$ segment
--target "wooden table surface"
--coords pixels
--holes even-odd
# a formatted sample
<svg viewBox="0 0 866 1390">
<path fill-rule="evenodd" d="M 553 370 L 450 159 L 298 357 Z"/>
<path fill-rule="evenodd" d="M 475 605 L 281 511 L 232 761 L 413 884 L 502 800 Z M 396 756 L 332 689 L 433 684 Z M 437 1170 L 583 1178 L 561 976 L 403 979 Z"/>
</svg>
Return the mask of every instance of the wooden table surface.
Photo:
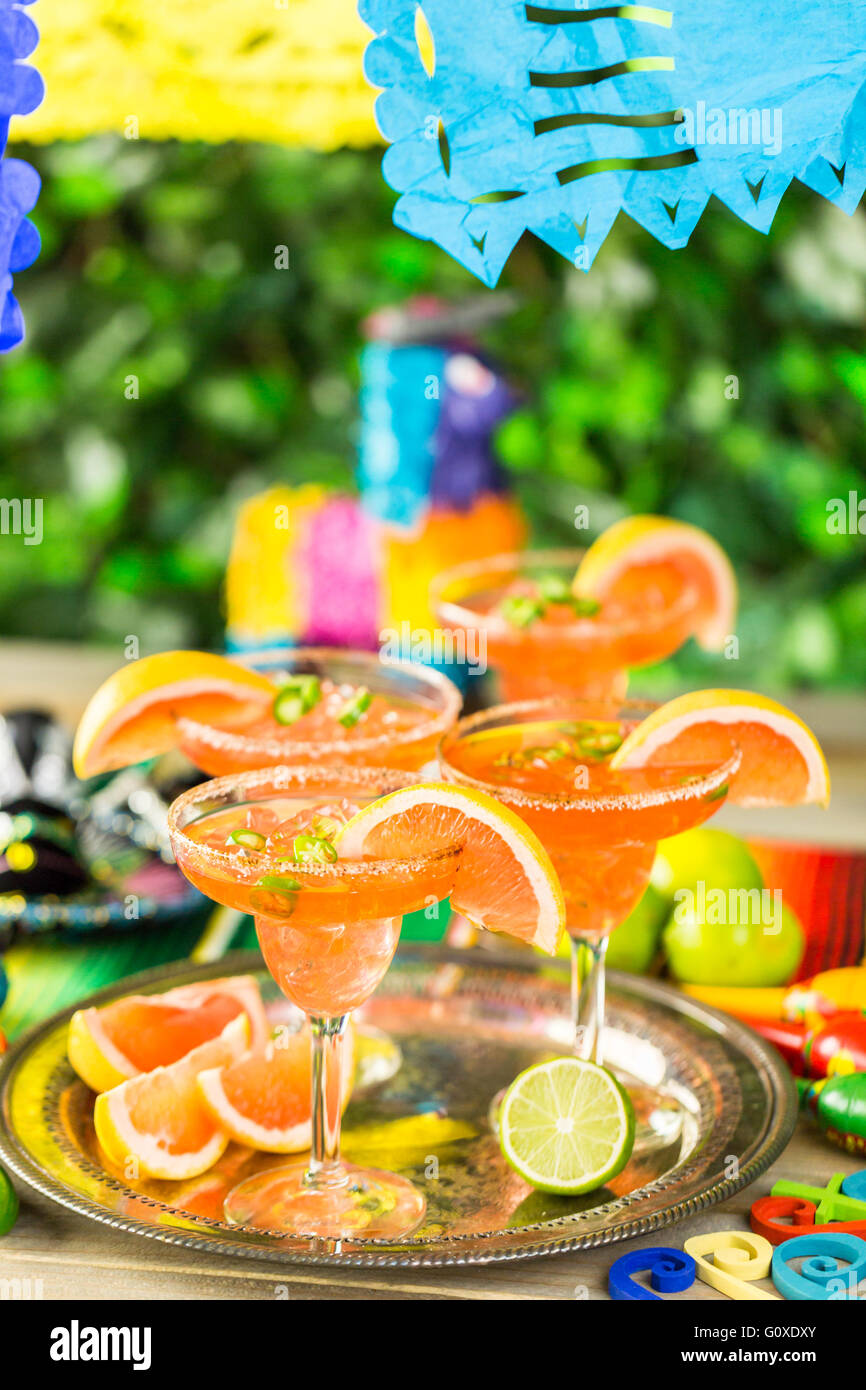
<svg viewBox="0 0 866 1390">
<path fill-rule="evenodd" d="M 823 1140 L 807 1119 L 801 1119 L 792 1142 L 766 1175 L 728 1201 L 700 1215 L 645 1238 L 577 1254 L 455 1270 L 346 1270 L 274 1265 L 183 1250 L 110 1229 L 73 1214 L 17 1183 L 22 1209 L 16 1226 L 0 1243 L 0 1300 L 7 1280 L 26 1280 L 44 1299 L 71 1300 L 233 1299 L 258 1300 L 294 1298 L 314 1299 L 497 1300 L 607 1298 L 607 1269 L 623 1251 L 658 1244 L 679 1245 L 692 1234 L 728 1229 L 747 1229 L 750 1204 L 781 1178 L 823 1186 L 834 1171 L 853 1172 L 863 1166 Z M 848 698 L 824 700 L 812 698 L 796 707 L 814 726 L 829 750 L 835 798 L 828 814 L 807 808 L 762 817 L 726 812 L 727 822 L 749 832 L 849 845 L 866 845 L 866 719 L 863 702 Z M 72 722 L 99 679 L 120 663 L 118 654 L 24 643 L 0 643 L 0 708 L 44 701 L 48 690 L 60 716 Z M 682 1298 L 713 1301 L 724 1297 L 698 1281 Z"/>
<path fill-rule="evenodd" d="M 508 1300 L 607 1299 L 607 1273 L 614 1260 L 626 1251 L 659 1244 L 679 1247 L 690 1235 L 733 1229 L 747 1230 L 749 1205 L 780 1179 L 807 1181 L 822 1186 L 835 1171 L 853 1172 L 863 1166 L 820 1138 L 806 1119 L 800 1119 L 795 1136 L 779 1160 L 756 1183 L 704 1213 L 643 1238 L 585 1252 L 466 1269 L 352 1270 L 271 1264 L 177 1249 L 150 1239 L 112 1230 L 69 1212 L 17 1183 L 22 1209 L 16 1226 L 0 1243 L 0 1280 L 30 1281 L 28 1287 L 47 1300 L 263 1300 L 292 1299 Z M 713 1300 L 725 1297 L 698 1281 L 677 1299 Z"/>
</svg>

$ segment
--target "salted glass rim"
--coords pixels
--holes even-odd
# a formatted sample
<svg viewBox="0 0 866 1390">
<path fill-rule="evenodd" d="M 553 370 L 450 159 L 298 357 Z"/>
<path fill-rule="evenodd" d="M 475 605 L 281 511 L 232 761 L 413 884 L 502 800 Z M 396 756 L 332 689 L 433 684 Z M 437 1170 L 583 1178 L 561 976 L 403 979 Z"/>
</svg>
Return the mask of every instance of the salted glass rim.
<svg viewBox="0 0 866 1390">
<path fill-rule="evenodd" d="M 421 874 L 456 859 L 463 847 L 458 842 L 427 854 L 397 859 L 338 859 L 331 863 L 296 863 L 258 852 L 247 864 L 242 856 L 204 844 L 186 834 L 186 827 L 206 814 L 265 801 L 275 796 L 296 794 L 301 800 L 350 795 L 352 790 L 377 790 L 377 799 L 390 793 L 423 784 L 417 774 L 394 769 L 359 766 L 329 765 L 324 767 L 282 765 L 227 775 L 201 783 L 178 796 L 168 808 L 167 825 L 173 848 L 181 844 L 185 858 L 206 868 L 223 870 L 239 882 L 257 881 L 275 869 L 277 876 L 291 877 L 312 888 L 317 882 L 331 884 L 355 876 L 368 880 L 375 876 Z M 207 809 L 185 818 L 185 813 L 207 802 Z M 234 795 L 239 789 L 254 795 L 238 797 Z M 268 788 L 260 797 L 253 793 Z"/>
<path fill-rule="evenodd" d="M 462 602 L 445 596 L 445 590 L 451 585 L 493 572 L 519 577 L 527 567 L 559 566 L 575 571 L 588 547 L 560 547 L 503 552 L 485 559 L 462 562 L 436 575 L 430 586 L 430 602 L 441 625 L 451 622 L 467 629 L 476 628 L 490 634 L 511 636 L 515 641 L 527 638 L 559 644 L 579 637 L 585 646 L 588 640 L 602 644 L 611 640 L 611 634 L 620 636 L 635 632 L 651 632 L 698 607 L 699 595 L 694 584 L 686 584 L 682 593 L 657 613 L 645 613 L 633 618 L 627 617 L 613 621 L 591 617 L 575 618 L 574 622 L 545 627 L 541 624 L 530 632 L 515 627 L 494 610 L 485 613 Z"/>
<path fill-rule="evenodd" d="M 312 759 L 339 754 L 349 758 L 385 747 L 409 745 L 434 737 L 449 728 L 459 715 L 463 702 L 459 689 L 444 673 L 419 663 L 352 648 L 309 647 L 263 649 L 235 655 L 232 659 L 245 666 L 271 659 L 291 663 L 292 658 L 325 664 L 336 659 L 345 660 L 378 671 L 390 669 L 410 674 L 437 691 L 445 706 L 431 718 L 408 729 L 397 732 L 388 731 L 367 737 L 325 740 L 282 739 L 267 735 L 252 738 L 241 730 L 224 729 L 214 724 L 193 719 L 186 715 L 178 715 L 175 720 L 178 730 L 189 732 L 197 742 L 217 750 L 241 754 L 252 753 L 283 759 L 290 764 L 294 756 Z"/>
<path fill-rule="evenodd" d="M 704 775 L 695 773 L 696 780 L 675 787 L 616 793 L 600 796 L 588 796 L 533 792 L 504 783 L 496 783 L 473 777 L 450 764 L 447 749 L 492 720 L 503 719 L 503 727 L 509 723 L 529 723 L 528 715 L 535 715 L 567 719 L 584 717 L 589 721 L 620 722 L 636 712 L 643 719 L 660 707 L 660 702 L 638 699 L 615 701 L 603 698 L 591 699 L 556 695 L 537 699 L 501 703 L 460 719 L 440 741 L 438 751 L 440 769 L 455 781 L 495 796 L 507 792 L 509 804 L 523 808 L 593 812 L 639 810 L 695 800 L 721 788 L 739 769 L 742 756 L 739 746 L 732 740 L 730 756 Z"/>
</svg>

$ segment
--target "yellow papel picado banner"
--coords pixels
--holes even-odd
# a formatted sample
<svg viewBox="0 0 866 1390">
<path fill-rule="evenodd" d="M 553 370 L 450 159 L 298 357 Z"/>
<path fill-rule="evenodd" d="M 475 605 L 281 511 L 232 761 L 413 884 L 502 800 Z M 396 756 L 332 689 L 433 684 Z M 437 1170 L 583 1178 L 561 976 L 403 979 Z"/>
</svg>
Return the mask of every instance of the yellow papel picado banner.
<svg viewBox="0 0 866 1390">
<path fill-rule="evenodd" d="M 372 110 L 376 93 L 363 76 L 363 52 L 371 34 L 359 18 L 353 0 L 131 0 L 39 0 L 30 11 L 42 34 L 35 59 L 47 85 L 45 99 L 38 110 L 13 122 L 10 138 L 44 141 L 77 138 L 106 130 L 141 139 L 262 140 L 317 149 L 368 145 L 378 141 Z"/>
</svg>

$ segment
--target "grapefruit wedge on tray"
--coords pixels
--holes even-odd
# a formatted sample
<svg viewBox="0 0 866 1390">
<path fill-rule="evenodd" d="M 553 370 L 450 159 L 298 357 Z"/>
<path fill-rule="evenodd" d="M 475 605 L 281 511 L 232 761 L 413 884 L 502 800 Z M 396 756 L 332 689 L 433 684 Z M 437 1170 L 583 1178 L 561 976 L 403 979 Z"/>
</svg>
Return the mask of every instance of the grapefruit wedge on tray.
<svg viewBox="0 0 866 1390">
<path fill-rule="evenodd" d="M 70 1021 L 67 1049 L 70 1063 L 82 1081 L 97 1093 L 107 1091 L 136 1076 L 177 1061 L 202 1044 L 218 1037 L 227 1024 L 239 1016 L 246 1015 L 253 1045 L 262 1045 L 267 1037 L 267 1023 L 258 987 L 252 976 L 239 976 L 195 985 L 182 986 L 158 995 L 130 995 L 102 1008 L 78 1010 Z"/>
<path fill-rule="evenodd" d="M 229 1143 L 229 1135 L 214 1120 L 201 1099 L 197 1086 L 197 1077 L 203 1071 L 228 1065 L 240 1058 L 249 1046 L 249 1021 L 245 1013 L 230 1021 L 218 1036 L 191 1050 L 186 1056 L 168 1066 L 159 1066 L 97 1096 L 94 1109 L 94 1124 L 98 1140 L 111 1162 L 133 1178 L 146 1177 L 171 1180 L 189 1179 L 206 1171 L 221 1157 Z"/>
<path fill-rule="evenodd" d="M 196 1077 L 199 1096 L 215 1123 L 237 1143 L 269 1153 L 293 1153 L 310 1149 L 312 1137 L 311 1114 L 311 1054 L 309 1025 L 294 1032 L 280 1031 L 275 1038 L 226 1066 L 206 1070 Z M 341 1067 L 342 1085 L 342 1110 L 346 1108 L 351 1095 L 354 1069 L 354 1030 L 350 1021 L 344 1036 Z"/>
</svg>

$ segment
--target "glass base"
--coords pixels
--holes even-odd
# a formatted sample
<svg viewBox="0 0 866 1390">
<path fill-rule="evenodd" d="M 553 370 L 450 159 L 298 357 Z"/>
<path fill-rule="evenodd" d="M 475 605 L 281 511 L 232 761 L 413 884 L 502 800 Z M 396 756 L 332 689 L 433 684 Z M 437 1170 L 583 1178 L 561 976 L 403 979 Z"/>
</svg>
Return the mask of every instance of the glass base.
<svg viewBox="0 0 866 1390">
<path fill-rule="evenodd" d="M 426 1199 L 408 1180 L 388 1172 L 345 1165 L 346 1181 L 342 1185 L 314 1188 L 306 1180 L 307 1164 L 297 1164 L 264 1171 L 236 1186 L 227 1196 L 224 1206 L 225 1219 L 231 1224 L 290 1235 L 335 1239 L 358 1237 L 369 1239 L 396 1239 L 408 1235 L 422 1221 L 426 1208 Z"/>
<path fill-rule="evenodd" d="M 668 1148 L 680 1142 L 685 1119 L 685 1112 L 680 1102 L 671 1094 L 663 1090 L 624 1076 L 615 1069 L 611 1069 L 628 1092 L 635 1111 L 635 1138 L 633 1155 L 640 1156 Z"/>
</svg>

